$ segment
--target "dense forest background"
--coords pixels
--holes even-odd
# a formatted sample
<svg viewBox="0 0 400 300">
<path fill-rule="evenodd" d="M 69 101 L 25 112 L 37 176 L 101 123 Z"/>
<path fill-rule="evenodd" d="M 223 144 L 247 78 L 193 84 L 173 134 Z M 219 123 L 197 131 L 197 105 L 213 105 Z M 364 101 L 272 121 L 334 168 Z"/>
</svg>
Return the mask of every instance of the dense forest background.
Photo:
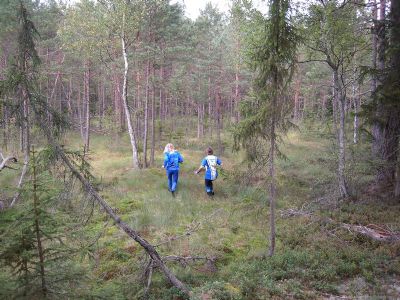
<svg viewBox="0 0 400 300">
<path fill-rule="evenodd" d="M 400 298 L 400 159 L 399 154 L 400 118 L 400 0 L 330 0 L 308 1 L 271 0 L 264 3 L 266 15 L 256 9 L 251 0 L 231 0 L 229 12 L 222 13 L 209 2 L 195 21 L 186 17 L 183 5 L 166 0 L 82 0 L 67 4 L 62 1 L 1 0 L 0 10 L 0 299 L 311 299 Z M 202 178 L 192 173 L 199 165 L 207 145 L 224 161 L 215 184 L 216 195 L 209 198 L 204 191 Z M 176 198 L 168 192 L 162 163 L 164 145 L 173 142 L 184 158 Z"/>
</svg>

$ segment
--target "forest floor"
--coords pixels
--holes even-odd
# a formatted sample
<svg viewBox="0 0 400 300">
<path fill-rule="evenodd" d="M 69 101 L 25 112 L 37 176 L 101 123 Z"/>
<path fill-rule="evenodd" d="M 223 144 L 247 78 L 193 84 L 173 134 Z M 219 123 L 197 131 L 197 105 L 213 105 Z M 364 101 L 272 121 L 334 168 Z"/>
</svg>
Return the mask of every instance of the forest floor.
<svg viewBox="0 0 400 300">
<path fill-rule="evenodd" d="M 268 195 L 263 181 L 257 176 L 248 179 L 243 176 L 244 166 L 239 165 L 240 155 L 227 148 L 221 158 L 223 162 L 223 172 L 215 182 L 215 196 L 211 198 L 205 194 L 203 176 L 192 173 L 200 165 L 205 145 L 189 139 L 175 143 L 185 160 L 180 170 L 178 191 L 175 198 L 168 192 L 165 171 L 162 167 L 162 148 L 157 150 L 155 167 L 138 171 L 132 170 L 129 143 L 125 136 L 112 138 L 97 136 L 92 137 L 89 159 L 93 173 L 101 182 L 101 194 L 124 220 L 156 247 L 162 256 L 175 255 L 209 258 L 184 265 L 173 262 L 168 263 L 177 276 L 192 289 L 194 299 L 353 299 L 357 298 L 390 299 L 400 298 L 400 245 L 377 242 L 341 227 L 341 223 L 362 225 L 375 224 L 396 231 L 400 231 L 400 204 L 390 199 L 378 199 L 361 190 L 349 200 L 336 201 L 333 147 L 328 137 L 311 133 L 290 132 L 282 149 L 287 158 L 278 162 L 277 236 L 276 254 L 272 257 L 265 257 L 268 251 L 269 219 Z M 141 281 L 145 266 L 143 250 L 110 222 L 100 210 L 96 210 L 87 225 L 89 236 L 99 238 L 93 251 L 93 257 L 87 260 L 87 267 L 93 275 L 91 286 L 93 297 L 116 299 L 137 299 L 143 294 L 144 285 Z M 149 294 L 149 299 L 180 299 L 178 292 L 167 283 L 162 275 L 156 272 L 152 278 Z M 351 151 L 349 176 L 353 187 L 363 186 L 370 178 L 357 157 L 362 149 Z M 79 142 L 76 137 L 71 146 L 77 150 Z"/>
</svg>

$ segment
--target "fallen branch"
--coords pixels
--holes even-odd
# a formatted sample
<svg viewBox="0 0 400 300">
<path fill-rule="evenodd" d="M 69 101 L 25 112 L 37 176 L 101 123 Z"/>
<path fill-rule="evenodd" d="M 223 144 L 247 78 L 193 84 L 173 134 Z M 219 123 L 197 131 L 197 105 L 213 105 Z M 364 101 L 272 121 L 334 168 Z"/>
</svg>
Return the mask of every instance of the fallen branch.
<svg viewBox="0 0 400 300">
<path fill-rule="evenodd" d="M 215 265 L 216 259 L 216 257 L 212 257 L 194 256 L 183 256 L 169 255 L 171 256 L 166 256 L 161 259 L 165 262 L 178 262 L 184 267 L 188 266 L 190 263 L 194 263 L 197 261 L 205 261 L 214 265 Z"/>
<path fill-rule="evenodd" d="M 117 226 L 124 231 L 127 235 L 138 243 L 146 252 L 150 257 L 153 262 L 164 274 L 171 284 L 187 295 L 189 295 L 189 290 L 169 269 L 164 263 L 160 256 L 153 245 L 139 235 L 138 232 L 133 229 L 124 222 L 120 218 L 111 207 L 98 193 L 91 183 L 75 168 L 73 164 L 66 155 L 64 151 L 61 147 L 55 140 L 49 128 L 40 117 L 42 115 L 37 107 L 33 104 L 33 108 L 38 122 L 41 128 L 44 132 L 50 145 L 51 145 L 63 162 L 74 176 L 80 181 L 87 194 L 103 208 L 106 213 L 112 218 Z"/>
<path fill-rule="evenodd" d="M 200 221 L 193 221 L 188 227 L 187 231 L 180 235 L 173 236 L 155 245 L 154 247 L 158 247 L 162 245 L 167 244 L 180 239 L 191 235 L 195 232 L 198 231 L 205 222 L 208 221 L 215 215 L 222 210 L 221 208 L 216 210 L 202 220 Z"/>
<path fill-rule="evenodd" d="M 153 264 L 153 260 L 150 260 L 145 270 L 146 285 L 145 287 L 144 294 L 144 298 L 147 300 L 150 287 L 152 280 L 152 276 L 154 268 Z"/>
<path fill-rule="evenodd" d="M 17 158 L 14 156 L 10 156 L 4 157 L 2 153 L 0 153 L 1 162 L 0 163 L 0 173 L 3 169 L 7 168 L 12 169 L 16 170 L 15 169 L 9 166 L 8 163 L 17 163 Z"/>
<path fill-rule="evenodd" d="M 400 232 L 395 232 L 391 230 L 385 226 L 379 226 L 375 224 L 370 224 L 365 226 L 361 225 L 357 225 L 338 222 L 330 218 L 321 218 L 316 216 L 312 213 L 304 210 L 289 209 L 281 211 L 281 217 L 284 218 L 302 216 L 313 218 L 315 221 L 326 224 L 333 224 L 339 227 L 347 230 L 353 233 L 356 233 L 367 237 L 375 241 L 391 243 L 400 241 Z"/>
<path fill-rule="evenodd" d="M 400 240 L 400 233 L 391 231 L 392 230 L 385 229 L 379 226 L 374 224 L 370 224 L 366 226 L 341 223 L 341 227 L 350 231 L 363 235 L 372 239 L 376 241 L 392 243 L 390 242 L 399 242 Z"/>
<path fill-rule="evenodd" d="M 312 214 L 313 213 L 303 210 L 304 209 L 298 210 L 294 209 L 290 208 L 292 209 L 282 210 L 281 209 L 280 214 L 282 218 L 288 218 L 298 216 L 311 216 Z"/>
</svg>

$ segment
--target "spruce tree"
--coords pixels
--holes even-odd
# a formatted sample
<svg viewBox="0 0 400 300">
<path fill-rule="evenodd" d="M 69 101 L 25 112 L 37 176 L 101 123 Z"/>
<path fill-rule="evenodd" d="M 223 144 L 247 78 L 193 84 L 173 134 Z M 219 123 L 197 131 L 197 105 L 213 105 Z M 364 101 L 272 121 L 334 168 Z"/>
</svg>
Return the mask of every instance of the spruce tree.
<svg viewBox="0 0 400 300">
<path fill-rule="evenodd" d="M 297 37 L 289 18 L 290 0 L 271 0 L 270 5 L 269 16 L 267 20 L 260 14 L 256 14 L 253 29 L 257 27 L 252 37 L 249 55 L 251 66 L 256 73 L 251 96 L 245 99 L 241 107 L 241 112 L 243 119 L 236 128 L 234 134 L 236 146 L 244 146 L 247 151 L 249 159 L 257 164 L 268 168 L 270 204 L 270 241 L 269 256 L 273 255 L 275 250 L 275 216 L 276 194 L 276 182 L 275 159 L 280 153 L 278 146 L 279 134 L 286 131 L 290 124 L 289 120 L 290 104 L 287 94 L 287 90 L 293 71 L 296 51 Z"/>
<path fill-rule="evenodd" d="M 72 230 L 70 215 L 58 209 L 61 184 L 50 175 L 46 161 L 48 151 L 37 152 L 32 148 L 30 159 L 29 179 L 23 187 L 21 194 L 21 202 L 13 209 L 9 210 L 2 216 L 1 237 L 2 249 L 0 253 L 0 260 L 2 271 L 7 271 L 10 281 L 14 283 L 15 290 L 3 291 L 4 296 L 30 299 L 35 298 L 57 298 L 61 296 L 73 296 L 79 290 L 73 291 L 69 290 L 70 284 L 79 287 L 78 281 L 82 279 L 82 271 L 75 266 L 72 259 L 79 250 L 67 245 L 71 235 L 76 234 L 76 230 Z"/>
</svg>

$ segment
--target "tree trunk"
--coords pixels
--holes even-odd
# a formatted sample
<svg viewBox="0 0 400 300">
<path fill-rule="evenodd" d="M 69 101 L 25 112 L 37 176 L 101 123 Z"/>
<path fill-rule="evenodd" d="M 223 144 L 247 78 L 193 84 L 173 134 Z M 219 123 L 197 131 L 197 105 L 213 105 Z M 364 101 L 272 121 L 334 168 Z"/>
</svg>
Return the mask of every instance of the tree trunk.
<svg viewBox="0 0 400 300">
<path fill-rule="evenodd" d="M 376 0 L 372 0 L 372 20 L 373 24 L 372 29 L 372 69 L 376 71 L 377 65 L 377 46 L 378 42 L 377 33 L 377 21 L 378 23 L 377 16 L 377 7 Z M 373 96 L 375 92 L 377 87 L 377 81 L 376 76 L 377 75 L 373 74 L 371 80 L 371 93 Z"/>
<path fill-rule="evenodd" d="M 356 82 L 357 78 L 356 74 L 356 70 L 354 70 L 353 73 L 353 80 L 352 93 L 353 105 L 354 111 L 353 109 L 354 114 L 353 127 L 353 143 L 356 144 L 358 143 L 358 113 L 361 99 L 360 98 L 359 91 L 360 87 L 358 83 Z"/>
<path fill-rule="evenodd" d="M 34 147 L 32 150 L 32 166 L 33 196 L 34 211 L 35 223 L 35 228 L 37 248 L 38 252 L 40 269 L 41 287 L 44 298 L 47 292 L 45 276 L 44 259 L 44 253 L 42 245 L 41 232 L 40 228 L 39 219 L 38 202 L 39 202 L 37 189 L 38 191 L 36 168 L 37 164 L 35 156 Z"/>
<path fill-rule="evenodd" d="M 339 189 L 341 197 L 345 198 L 349 196 L 348 190 L 347 189 L 347 185 L 345 177 L 345 105 L 346 97 L 344 93 L 344 88 L 341 84 L 338 74 L 338 70 L 334 70 L 334 79 L 335 97 L 334 101 L 336 101 L 339 112 L 338 141 L 339 152 L 338 161 L 338 177 Z"/>
<path fill-rule="evenodd" d="M 197 139 L 200 139 L 201 135 L 201 106 L 199 102 L 197 105 Z"/>
<path fill-rule="evenodd" d="M 384 141 L 382 123 L 384 116 L 384 108 L 380 100 L 378 98 L 377 103 L 374 125 L 373 123 L 372 130 L 373 142 L 372 147 L 372 151 L 374 156 L 379 159 L 385 159 L 382 155 L 382 151 L 381 147 L 384 145 Z M 377 21 L 376 31 L 377 45 L 377 61 L 376 65 L 378 71 L 382 71 L 385 66 L 385 58 L 384 54 L 385 50 L 385 26 L 384 26 L 386 11 L 385 12 L 386 4 L 386 0 L 380 0 L 379 22 Z M 378 172 L 377 181 L 385 180 L 386 175 L 381 172 Z M 377 86 L 382 84 L 382 79 L 379 75 L 375 84 Z"/>
<path fill-rule="evenodd" d="M 356 144 L 358 143 L 358 130 L 359 124 L 358 117 L 359 109 L 361 105 L 361 101 L 360 97 L 358 94 L 358 93 L 354 95 L 354 113 L 353 132 L 353 143 Z M 359 89 L 357 89 L 357 93 L 358 91 L 359 93 Z"/>
<path fill-rule="evenodd" d="M 124 62 L 124 68 L 123 87 L 122 100 L 125 113 L 130 141 L 132 149 L 132 158 L 133 168 L 138 169 L 139 167 L 138 155 L 136 141 L 132 125 L 132 121 L 130 112 L 127 99 L 127 93 L 128 89 L 127 84 L 128 68 L 129 70 L 128 58 L 124 34 L 121 39 L 122 47 L 122 51 Z"/>
<path fill-rule="evenodd" d="M 84 136 L 83 113 L 83 107 L 81 93 L 81 87 L 79 83 L 78 85 L 78 109 L 79 123 L 81 138 L 83 142 L 84 140 Z"/>
<path fill-rule="evenodd" d="M 17 186 L 17 190 L 10 205 L 12 208 L 19 199 L 21 192 L 21 188 L 23 184 L 24 180 L 28 167 L 30 155 L 30 133 L 29 110 L 29 94 L 28 90 L 26 86 L 22 86 L 23 108 L 22 106 L 23 111 L 23 115 L 22 134 L 23 148 L 24 154 L 24 162 L 20 178 Z"/>
<path fill-rule="evenodd" d="M 274 255 L 275 249 L 276 232 L 275 225 L 275 218 L 276 196 L 276 189 L 275 166 L 275 160 L 276 134 L 275 130 L 276 122 L 276 113 L 278 98 L 278 75 L 275 69 L 274 79 L 275 93 L 272 98 L 272 112 L 270 130 L 270 143 L 269 166 L 269 175 L 270 185 L 269 189 L 270 195 L 270 241 L 269 256 Z"/>
<path fill-rule="evenodd" d="M 391 63 L 393 72 L 395 72 L 393 77 L 399 79 L 400 77 L 400 50 L 399 46 L 400 40 L 400 0 L 392 0 L 391 3 L 391 42 L 391 46 L 395 48 L 392 54 L 392 59 Z M 395 124 L 394 125 L 394 133 L 392 137 L 394 146 L 396 147 L 393 152 L 393 160 L 397 162 L 397 172 L 395 188 L 395 197 L 400 197 L 400 157 L 399 153 L 400 147 L 399 143 L 400 133 L 400 122 L 399 118 L 400 114 L 400 101 L 397 97 L 397 101 L 395 107 L 396 109 L 392 110 L 391 113 L 393 115 Z M 397 86 L 397 91 L 399 88 Z"/>
<path fill-rule="evenodd" d="M 88 62 L 86 65 L 84 79 L 84 89 L 85 109 L 86 116 L 85 117 L 85 150 L 89 152 L 90 126 L 90 68 Z"/>
<path fill-rule="evenodd" d="M 400 130 L 399 117 L 400 111 L 397 96 L 392 94 L 394 84 L 393 79 L 400 76 L 399 72 L 400 64 L 400 57 L 398 45 L 400 38 L 399 28 L 400 26 L 400 5 L 398 0 L 391 0 L 391 28 L 390 43 L 391 51 L 387 53 L 391 56 L 390 61 L 387 62 L 390 67 L 386 72 L 385 78 L 378 78 L 378 88 L 382 88 L 376 100 L 377 104 L 375 117 L 375 121 L 373 125 L 372 132 L 374 138 L 372 150 L 375 157 L 381 161 L 381 165 L 378 170 L 376 180 L 379 183 L 393 183 L 395 179 L 396 168 L 399 145 L 399 138 Z M 384 70 L 385 66 L 385 47 L 385 9 L 386 1 L 381 0 L 380 5 L 380 17 L 378 31 L 378 55 L 377 70 Z"/>
<path fill-rule="evenodd" d="M 221 93 L 219 92 L 217 93 L 216 102 L 215 116 L 216 122 L 217 135 L 218 151 L 219 155 L 222 155 L 223 151 L 222 143 L 221 138 L 221 111 L 220 107 L 221 103 Z"/>
<path fill-rule="evenodd" d="M 296 79 L 294 95 L 294 109 L 293 116 L 295 121 L 297 121 L 299 120 L 300 102 L 299 104 L 300 87 L 301 81 L 300 74 L 298 74 L 297 78 Z"/>
<path fill-rule="evenodd" d="M 144 126 L 143 147 L 143 166 L 146 168 L 148 166 L 147 161 L 147 149 L 148 129 L 148 115 L 149 107 L 148 109 L 149 98 L 149 94 L 150 86 L 149 82 L 150 72 L 150 61 L 148 58 L 147 62 L 146 71 L 146 86 L 145 97 L 144 118 Z"/>
<path fill-rule="evenodd" d="M 151 142 L 150 161 L 150 165 L 153 166 L 154 166 L 155 154 L 155 114 L 156 110 L 155 103 L 155 87 L 154 83 L 155 73 L 155 69 L 153 65 L 152 75 L 153 73 L 152 88 L 152 92 L 151 111 Z"/>
</svg>

